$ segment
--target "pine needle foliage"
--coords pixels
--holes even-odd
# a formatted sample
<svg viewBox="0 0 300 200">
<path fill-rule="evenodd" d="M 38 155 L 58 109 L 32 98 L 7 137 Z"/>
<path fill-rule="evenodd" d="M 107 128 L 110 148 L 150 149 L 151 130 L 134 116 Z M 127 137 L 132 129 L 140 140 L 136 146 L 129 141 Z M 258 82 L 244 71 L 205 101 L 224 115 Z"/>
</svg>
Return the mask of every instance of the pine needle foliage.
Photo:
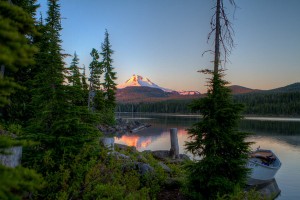
<svg viewBox="0 0 300 200">
<path fill-rule="evenodd" d="M 91 73 L 90 78 L 90 80 L 92 83 L 93 84 L 92 87 L 94 90 L 100 90 L 101 88 L 101 76 L 103 73 L 103 68 L 102 64 L 99 60 L 100 56 L 98 51 L 94 48 L 93 48 L 90 54 L 92 58 L 92 63 L 91 61 L 90 66 L 89 68 Z"/>
<path fill-rule="evenodd" d="M 208 83 L 208 91 L 207 96 L 196 101 L 191 105 L 192 109 L 201 113 L 203 117 L 201 121 L 195 124 L 188 131 L 189 136 L 192 140 L 186 143 L 186 149 L 190 152 L 199 157 L 201 159 L 186 166 L 189 173 L 188 178 L 189 183 L 188 186 L 190 192 L 195 199 L 202 197 L 206 199 L 214 199 L 218 193 L 221 195 L 231 193 L 236 185 L 244 186 L 248 171 L 245 166 L 247 161 L 250 143 L 244 141 L 248 134 L 238 130 L 238 123 L 242 117 L 240 113 L 243 109 L 243 105 L 234 103 L 230 93 L 230 89 L 225 86 L 229 83 L 223 79 L 223 72 L 215 73 L 207 70 L 204 72 L 211 74 L 212 76 Z"/>
<path fill-rule="evenodd" d="M 39 45 L 43 47 L 40 52 L 36 57 L 39 67 L 33 82 L 34 87 L 32 90 L 33 95 L 32 106 L 35 114 L 26 130 L 24 137 L 38 143 L 36 146 L 27 148 L 24 151 L 25 156 L 24 165 L 32 167 L 45 176 L 47 184 L 45 189 L 34 198 L 39 199 L 58 199 L 71 198 L 72 192 L 80 190 L 80 183 L 77 182 L 78 176 L 84 177 L 84 174 L 76 173 L 76 168 L 71 166 L 75 163 L 77 157 L 82 154 L 83 148 L 91 148 L 89 155 L 81 159 L 83 166 L 89 158 L 89 156 L 93 156 L 97 150 L 97 138 L 101 135 L 95 125 L 98 120 L 97 116 L 89 112 L 86 106 L 81 105 L 82 98 L 79 94 L 83 92 L 81 85 L 78 81 L 78 77 L 74 78 L 71 85 L 66 84 L 65 68 L 63 60 L 64 56 L 62 52 L 60 34 L 61 28 L 60 6 L 58 0 L 48 0 L 48 15 L 45 21 L 46 23 L 40 29 L 42 34 Z M 77 60 L 74 60 L 73 65 L 76 71 Z M 71 189 L 72 182 L 76 182 L 75 186 Z"/>
<path fill-rule="evenodd" d="M 104 96 L 106 100 L 106 106 L 114 110 L 116 105 L 116 100 L 115 96 L 116 92 L 116 85 L 115 80 L 117 79 L 116 74 L 112 65 L 113 59 L 112 60 L 112 55 L 114 51 L 111 48 L 111 46 L 109 38 L 109 34 L 107 30 L 105 32 L 105 37 L 104 41 L 101 46 L 102 50 L 101 54 L 102 56 L 102 63 L 105 74 L 104 77 L 104 81 L 103 85 L 104 89 Z"/>
<path fill-rule="evenodd" d="M 10 103 L 6 105 L 3 109 L 3 119 L 11 123 L 16 123 L 24 125 L 32 116 L 32 113 L 30 108 L 30 104 L 32 96 L 29 89 L 27 88 L 31 88 L 31 82 L 34 77 L 35 68 L 36 64 L 34 63 L 23 65 L 23 63 L 18 63 L 14 66 L 18 68 L 17 71 L 8 69 L 10 68 L 5 68 L 5 77 L 12 77 L 16 83 L 23 87 L 14 91 L 16 92 L 10 95 Z M 32 32 L 28 32 L 24 35 L 27 41 L 27 45 L 29 45 L 33 48 L 37 49 L 36 38 L 39 37 L 37 24 L 35 20 L 36 9 L 39 7 L 36 3 L 36 0 L 14 0 L 10 1 L 12 5 L 17 6 L 21 8 L 32 18 L 32 22 L 35 30 Z M 36 51 L 34 55 L 36 55 Z"/>
<path fill-rule="evenodd" d="M 23 87 L 14 80 L 13 73 L 15 73 L 19 70 L 29 65 L 34 63 L 33 55 L 37 50 L 34 46 L 30 45 L 28 40 L 29 36 L 36 34 L 36 31 L 32 17 L 21 8 L 6 1 L 0 0 L 0 65 L 1 69 L 0 80 L 0 108 L 4 111 L 2 107 L 10 103 L 11 95 L 19 89 L 23 89 Z M 0 164 L 0 199 L 7 200 L 16 199 L 22 199 L 31 192 L 34 192 L 42 187 L 42 177 L 33 170 L 19 166 L 15 168 L 11 168 Z M 4 130 L 2 130 L 2 126 L 0 124 L 0 154 L 7 154 L 7 150 L 12 147 L 22 145 L 22 142 L 16 140 Z"/>
<path fill-rule="evenodd" d="M 19 89 L 23 88 L 13 80 L 13 76 L 6 76 L 5 72 L 16 72 L 20 68 L 28 65 L 33 64 L 34 60 L 32 58 L 37 49 L 33 46 L 28 43 L 27 35 L 35 34 L 36 30 L 34 26 L 34 21 L 30 15 L 26 13 L 23 9 L 17 6 L 12 5 L 7 1 L 1 0 L 0 3 L 0 66 L 1 70 L 0 77 L 0 105 L 1 107 L 9 103 L 9 96 L 14 93 Z"/>
</svg>

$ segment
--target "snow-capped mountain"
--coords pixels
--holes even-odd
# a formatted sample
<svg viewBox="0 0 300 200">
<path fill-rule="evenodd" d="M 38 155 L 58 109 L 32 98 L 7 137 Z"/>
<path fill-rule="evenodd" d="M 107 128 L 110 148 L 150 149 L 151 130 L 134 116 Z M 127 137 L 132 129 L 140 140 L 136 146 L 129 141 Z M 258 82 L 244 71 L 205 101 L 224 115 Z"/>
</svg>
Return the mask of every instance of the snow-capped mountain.
<svg viewBox="0 0 300 200">
<path fill-rule="evenodd" d="M 159 86 L 151 81 L 147 78 L 145 76 L 145 78 L 139 75 L 134 75 L 124 83 L 117 86 L 118 89 L 122 89 L 127 87 L 138 86 L 142 86 L 154 88 L 160 89 L 166 92 L 176 92 L 173 90 L 167 89 Z"/>
<path fill-rule="evenodd" d="M 137 87 L 141 86 L 153 88 L 159 89 L 165 92 L 173 93 L 177 93 L 180 95 L 198 95 L 201 93 L 197 91 L 177 91 L 161 87 L 154 83 L 148 78 L 140 76 L 141 75 L 134 75 L 124 83 L 117 86 L 118 89 L 122 89 L 128 87 Z"/>
</svg>

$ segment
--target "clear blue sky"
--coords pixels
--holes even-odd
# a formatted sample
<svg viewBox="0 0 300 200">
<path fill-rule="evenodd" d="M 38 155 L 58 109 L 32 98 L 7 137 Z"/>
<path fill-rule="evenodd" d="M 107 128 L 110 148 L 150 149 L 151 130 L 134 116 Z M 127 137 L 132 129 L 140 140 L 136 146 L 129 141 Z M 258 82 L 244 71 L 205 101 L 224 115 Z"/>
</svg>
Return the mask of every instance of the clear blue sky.
<svg viewBox="0 0 300 200">
<path fill-rule="evenodd" d="M 105 29 L 108 29 L 113 51 L 114 66 L 118 77 L 117 83 L 123 83 L 135 73 L 149 78 L 162 87 L 179 90 L 197 90 L 203 92 L 207 91 L 205 86 L 207 76 L 197 73 L 197 69 L 212 68 L 212 55 L 208 54 L 201 56 L 204 51 L 212 48 L 212 43 L 207 43 L 207 35 L 210 30 L 209 23 L 213 12 L 212 8 L 215 1 L 211 0 L 60 0 L 63 31 L 61 33 L 63 42 L 62 46 L 66 53 L 72 54 L 76 51 L 79 56 L 80 63 L 88 68 L 91 58 L 89 54 L 94 47 L 99 50 L 103 41 Z M 234 25 L 235 35 L 234 39 L 236 46 L 229 57 L 230 61 L 227 65 L 226 79 L 233 84 L 252 88 L 267 89 L 278 87 L 300 81 L 300 0 L 236 0 L 238 7 L 234 16 L 232 7 L 228 4 L 228 0 L 224 0 L 227 8 L 228 14 Z M 46 0 L 39 0 L 41 7 L 40 11 L 44 13 L 47 8 Z M 71 58 L 67 58 L 65 62 L 69 65 Z"/>
</svg>

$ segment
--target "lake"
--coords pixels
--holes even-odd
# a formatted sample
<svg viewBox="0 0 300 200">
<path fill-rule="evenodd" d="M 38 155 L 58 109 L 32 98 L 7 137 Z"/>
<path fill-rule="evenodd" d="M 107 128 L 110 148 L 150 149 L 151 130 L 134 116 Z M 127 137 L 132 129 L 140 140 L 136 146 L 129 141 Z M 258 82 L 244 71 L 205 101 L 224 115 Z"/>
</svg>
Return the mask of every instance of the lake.
<svg viewBox="0 0 300 200">
<path fill-rule="evenodd" d="M 300 118 L 275 118 L 253 117 L 243 119 L 240 124 L 240 130 L 249 132 L 253 134 L 246 139 L 255 143 L 251 146 L 253 150 L 260 146 L 263 149 L 271 149 L 280 159 L 282 163 L 282 166 L 275 176 L 278 185 L 281 190 L 281 195 L 276 199 L 283 200 L 300 200 Z M 169 128 L 178 128 L 178 140 L 180 148 L 180 153 L 186 153 L 184 149 L 185 141 L 189 140 L 186 129 L 190 127 L 201 119 L 200 117 L 195 115 L 157 114 L 135 113 L 118 113 L 117 116 L 127 120 L 137 120 L 142 122 L 151 124 L 152 126 L 137 133 L 123 135 L 115 138 L 115 142 L 118 143 L 136 147 L 138 151 L 151 150 L 170 150 L 170 139 Z"/>
</svg>

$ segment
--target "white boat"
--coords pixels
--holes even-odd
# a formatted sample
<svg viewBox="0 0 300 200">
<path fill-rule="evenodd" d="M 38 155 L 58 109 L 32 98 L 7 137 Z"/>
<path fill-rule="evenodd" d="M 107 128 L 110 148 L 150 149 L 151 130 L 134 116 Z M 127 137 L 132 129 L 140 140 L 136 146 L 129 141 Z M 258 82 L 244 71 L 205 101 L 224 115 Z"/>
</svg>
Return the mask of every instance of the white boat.
<svg viewBox="0 0 300 200">
<path fill-rule="evenodd" d="M 281 167 L 281 163 L 279 159 L 271 150 L 266 150 L 262 149 L 258 149 L 250 154 L 250 157 L 247 164 L 247 168 L 250 168 L 251 170 L 249 177 L 250 178 L 255 180 L 264 181 L 272 180 L 277 172 L 280 168 Z"/>
</svg>

